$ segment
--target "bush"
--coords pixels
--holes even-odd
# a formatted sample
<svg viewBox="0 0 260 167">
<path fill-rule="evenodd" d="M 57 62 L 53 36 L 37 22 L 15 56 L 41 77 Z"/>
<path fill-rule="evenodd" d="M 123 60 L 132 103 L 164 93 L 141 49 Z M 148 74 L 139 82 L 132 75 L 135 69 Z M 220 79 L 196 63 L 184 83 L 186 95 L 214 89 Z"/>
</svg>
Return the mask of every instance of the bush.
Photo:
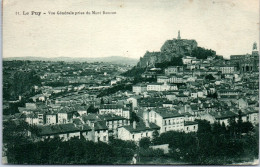
<svg viewBox="0 0 260 167">
<path fill-rule="evenodd" d="M 141 139 L 139 142 L 139 147 L 141 147 L 145 149 L 149 148 L 149 147 L 151 144 L 150 138 L 146 137 L 142 138 Z"/>
</svg>

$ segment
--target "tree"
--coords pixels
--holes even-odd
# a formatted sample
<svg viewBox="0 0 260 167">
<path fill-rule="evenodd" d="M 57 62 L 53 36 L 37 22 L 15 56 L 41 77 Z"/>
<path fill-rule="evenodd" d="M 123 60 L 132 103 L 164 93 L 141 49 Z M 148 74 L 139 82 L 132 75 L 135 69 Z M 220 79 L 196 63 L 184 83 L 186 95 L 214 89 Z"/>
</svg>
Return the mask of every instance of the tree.
<svg viewBox="0 0 260 167">
<path fill-rule="evenodd" d="M 159 132 L 156 130 L 154 130 L 152 134 L 152 137 L 153 141 L 157 139 L 159 136 Z"/>
<path fill-rule="evenodd" d="M 101 104 L 104 104 L 104 100 L 105 99 L 101 98 Z"/>
<path fill-rule="evenodd" d="M 209 121 L 205 120 L 197 120 L 197 119 L 194 121 L 198 122 L 198 129 L 197 133 L 211 133 L 211 126 Z"/>
<path fill-rule="evenodd" d="M 99 109 L 94 107 L 95 106 L 91 104 L 87 110 L 87 113 L 98 113 L 99 111 Z"/>
<path fill-rule="evenodd" d="M 3 92 L 4 96 L 5 94 L 9 94 L 9 96 L 8 95 L 4 97 L 10 97 L 12 99 L 16 100 L 20 94 L 21 95 L 23 96 L 28 95 L 26 96 L 34 95 L 33 86 L 36 85 L 41 85 L 41 80 L 34 70 L 33 70 L 29 72 L 26 72 L 16 71 L 11 78 L 8 83 L 9 83 L 9 87 L 8 89 L 4 89 L 5 92 Z M 20 82 L 17 82 L 18 81 Z"/>
<path fill-rule="evenodd" d="M 218 95 L 216 91 L 215 93 L 211 94 L 213 93 L 208 93 L 207 96 L 208 97 L 217 99 L 218 97 Z"/>
<path fill-rule="evenodd" d="M 241 125 L 241 133 L 245 133 L 252 132 L 254 131 L 254 127 L 251 122 L 250 122 L 246 121 L 248 122 L 243 122 Z"/>
<path fill-rule="evenodd" d="M 130 112 L 131 116 L 130 114 L 130 122 L 132 123 L 134 121 L 139 122 L 139 118 L 135 112 Z"/>
<path fill-rule="evenodd" d="M 213 74 L 208 74 L 210 75 L 206 75 L 205 78 L 205 79 L 210 80 L 215 80 L 215 78 L 211 75 Z"/>
<path fill-rule="evenodd" d="M 208 56 L 211 56 L 216 55 L 216 52 L 210 49 L 211 50 L 200 47 L 197 47 L 197 48 L 193 50 L 191 54 L 192 56 L 197 58 L 198 59 L 207 59 Z"/>
<path fill-rule="evenodd" d="M 139 146 L 146 149 L 149 148 L 149 147 L 151 144 L 150 138 L 146 137 L 142 138 L 141 139 L 139 142 Z"/>
</svg>

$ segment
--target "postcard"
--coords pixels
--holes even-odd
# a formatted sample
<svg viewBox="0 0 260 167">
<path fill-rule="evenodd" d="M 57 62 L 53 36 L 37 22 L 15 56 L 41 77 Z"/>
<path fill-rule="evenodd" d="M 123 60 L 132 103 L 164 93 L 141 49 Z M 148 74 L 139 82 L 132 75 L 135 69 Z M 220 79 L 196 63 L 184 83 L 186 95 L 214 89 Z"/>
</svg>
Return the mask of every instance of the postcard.
<svg viewBox="0 0 260 167">
<path fill-rule="evenodd" d="M 259 163 L 259 0 L 98 0 L 2 0 L 2 34 L 3 50 L 2 63 L 3 85 L 2 112 L 2 164 L 21 165 L 255 165 Z"/>
</svg>

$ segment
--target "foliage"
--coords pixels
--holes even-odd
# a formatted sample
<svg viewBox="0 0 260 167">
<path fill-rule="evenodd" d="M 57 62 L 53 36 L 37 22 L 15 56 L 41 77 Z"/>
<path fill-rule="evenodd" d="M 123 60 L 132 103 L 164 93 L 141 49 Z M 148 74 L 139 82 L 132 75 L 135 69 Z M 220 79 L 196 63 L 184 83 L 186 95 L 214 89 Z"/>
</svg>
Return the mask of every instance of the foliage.
<svg viewBox="0 0 260 167">
<path fill-rule="evenodd" d="M 36 127 L 30 126 L 26 123 L 22 121 L 16 122 L 10 120 L 3 122 L 3 145 L 6 149 L 9 164 L 129 164 L 134 154 L 138 154 L 139 160 L 144 162 L 147 161 L 151 161 L 151 158 L 159 159 L 168 157 L 175 161 L 185 162 L 195 164 L 212 164 L 217 165 L 230 164 L 244 160 L 250 161 L 254 158 L 258 158 L 258 130 L 249 128 L 253 125 L 248 122 L 244 122 L 231 120 L 228 122 L 232 123 L 228 126 L 218 123 L 214 123 L 211 128 L 209 122 L 203 120 L 199 121 L 199 129 L 198 133 L 189 133 L 170 131 L 163 133 L 154 139 L 153 143 L 156 145 L 165 144 L 169 144 L 170 151 L 168 155 L 164 155 L 163 150 L 149 148 L 150 142 L 149 138 L 142 139 L 139 143 L 140 147 L 139 147 L 132 141 L 124 141 L 119 139 L 109 138 L 109 143 L 103 143 L 101 142 L 95 143 L 91 141 L 87 141 L 83 138 L 73 138 L 67 141 L 63 141 L 59 138 L 47 139 L 43 141 L 33 141 L 27 137 L 27 129 L 38 131 Z M 241 127 L 248 125 L 247 130 L 242 130 Z M 247 134 L 239 135 L 242 131 L 246 133 Z"/>
<path fill-rule="evenodd" d="M 142 138 L 141 139 L 139 142 L 139 147 L 147 149 L 147 147 L 148 149 L 151 144 L 150 138 L 146 137 Z"/>
<path fill-rule="evenodd" d="M 139 150 L 139 156 L 140 160 L 145 161 L 151 161 L 151 158 L 157 158 L 161 157 L 160 158 L 165 156 L 163 150 L 159 149 L 145 148 L 141 147 Z"/>
<path fill-rule="evenodd" d="M 207 96 L 208 97 L 217 99 L 218 97 L 218 96 L 217 92 L 213 93 L 208 93 Z"/>
<path fill-rule="evenodd" d="M 10 75 L 9 81 L 7 81 L 6 85 L 3 90 L 3 98 L 9 100 L 17 100 L 20 95 L 23 96 L 28 96 L 28 95 L 32 96 L 34 93 L 33 85 L 40 85 L 41 83 L 40 77 L 36 74 L 36 72 L 32 70 L 32 71 L 29 72 L 17 71 L 11 76 Z M 7 76 L 3 76 L 5 79 L 5 77 L 9 78 Z"/>
<path fill-rule="evenodd" d="M 152 140 L 153 144 L 154 142 L 159 136 L 159 132 L 156 130 L 154 130 L 152 134 Z"/>
<path fill-rule="evenodd" d="M 119 91 L 124 91 L 128 90 L 131 91 L 132 89 L 132 85 L 124 84 L 118 84 L 120 85 L 116 85 L 112 87 L 101 91 L 102 92 L 98 94 L 97 97 L 101 97 L 113 94 Z"/>
<path fill-rule="evenodd" d="M 59 138 L 47 139 L 43 141 L 33 142 L 25 138 L 19 142 L 20 138 L 16 138 L 16 144 L 11 146 L 8 141 L 7 148 L 7 152 L 8 160 L 10 164 L 102 164 L 121 164 L 129 162 L 134 154 L 136 146 L 134 143 L 119 140 L 110 142 L 109 144 L 101 142 L 95 143 L 91 141 L 87 141 L 84 139 L 80 139 L 75 137 L 67 141 L 63 141 Z"/>
<path fill-rule="evenodd" d="M 163 133 L 153 142 L 156 144 L 169 144 L 170 151 L 169 156 L 178 161 L 178 160 L 183 161 L 194 164 L 201 164 L 216 165 L 231 164 L 235 162 L 240 162 L 241 160 L 245 160 L 249 161 L 254 159 L 258 157 L 258 137 L 257 133 L 253 133 L 252 129 L 249 131 L 244 131 L 246 134 L 238 136 L 240 130 L 238 122 L 234 122 L 229 126 L 226 127 L 225 124 L 215 123 L 211 127 L 208 121 L 200 120 L 198 133 L 186 133 L 182 132 L 170 131 Z M 246 124 L 250 124 L 247 122 L 241 122 L 242 127 Z M 233 132 L 234 128 L 237 131 Z"/>
<path fill-rule="evenodd" d="M 210 80 L 215 80 L 215 78 L 211 75 L 213 74 L 208 74 L 210 75 L 206 75 L 205 78 L 205 79 Z"/>
<path fill-rule="evenodd" d="M 203 120 L 196 120 L 194 121 L 198 122 L 198 133 L 211 133 L 211 126 L 209 121 Z"/>
<path fill-rule="evenodd" d="M 90 105 L 88 109 L 87 108 L 87 113 L 98 113 L 99 111 L 99 109 L 94 107 L 94 105 Z"/>
<path fill-rule="evenodd" d="M 142 68 L 135 66 L 133 68 L 127 71 L 120 75 L 122 75 L 128 77 L 142 76 L 140 75 L 146 71 L 146 68 Z"/>
<path fill-rule="evenodd" d="M 130 115 L 131 113 L 130 118 L 130 122 L 132 123 L 134 121 L 139 122 L 139 118 L 135 112 L 131 112 Z"/>
<path fill-rule="evenodd" d="M 156 68 L 160 68 L 164 69 L 168 67 L 169 66 L 183 66 L 182 58 L 180 57 L 174 57 L 170 60 L 172 61 L 167 61 L 160 63 L 156 63 L 155 66 Z"/>
<path fill-rule="evenodd" d="M 198 59 L 207 59 L 208 56 L 211 56 L 216 55 L 216 52 L 210 49 L 210 50 L 200 47 L 197 47 L 197 48 L 193 50 L 191 54 L 192 54 L 192 56 L 197 58 Z"/>
</svg>

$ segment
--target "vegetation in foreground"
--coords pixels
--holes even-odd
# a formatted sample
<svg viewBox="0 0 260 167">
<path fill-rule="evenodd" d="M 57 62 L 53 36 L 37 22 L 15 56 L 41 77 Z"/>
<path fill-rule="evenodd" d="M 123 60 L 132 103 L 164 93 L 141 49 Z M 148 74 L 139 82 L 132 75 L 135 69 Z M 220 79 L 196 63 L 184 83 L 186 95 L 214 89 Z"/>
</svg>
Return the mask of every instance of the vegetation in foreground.
<svg viewBox="0 0 260 167">
<path fill-rule="evenodd" d="M 143 138 L 137 143 L 130 141 L 126 141 L 110 138 L 109 143 L 96 143 L 82 139 L 74 138 L 68 141 L 63 141 L 57 138 L 35 142 L 30 138 L 26 137 L 28 128 L 38 131 L 36 127 L 30 126 L 24 122 L 17 123 L 11 120 L 4 123 L 3 136 L 3 142 L 9 164 L 130 164 L 134 154 L 138 154 L 138 159 L 137 163 L 146 164 L 156 163 L 161 164 L 176 162 L 176 163 L 219 165 L 237 163 L 245 161 L 251 161 L 258 157 L 258 128 L 254 128 L 251 123 L 246 122 L 230 120 L 230 126 L 221 125 L 216 123 L 212 126 L 206 121 L 198 120 L 199 124 L 199 129 L 197 133 L 187 133 L 171 131 L 160 134 L 154 132 L 153 139 L 147 138 Z M 161 144 L 169 144 L 169 153 L 165 155 L 161 149 L 153 150 L 148 146 Z M 165 162 L 157 161 L 164 158 Z"/>
</svg>

